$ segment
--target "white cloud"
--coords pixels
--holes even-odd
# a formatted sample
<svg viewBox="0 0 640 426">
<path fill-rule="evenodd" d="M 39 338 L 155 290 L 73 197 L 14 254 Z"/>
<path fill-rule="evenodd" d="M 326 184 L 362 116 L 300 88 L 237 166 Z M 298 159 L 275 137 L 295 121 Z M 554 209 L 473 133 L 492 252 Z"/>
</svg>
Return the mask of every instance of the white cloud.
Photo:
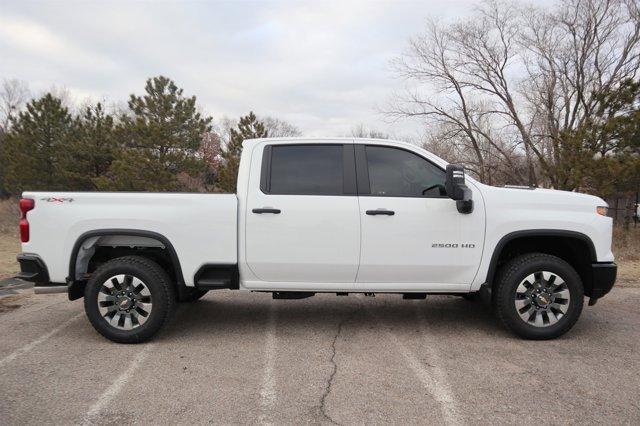
<svg viewBox="0 0 640 426">
<path fill-rule="evenodd" d="M 310 135 L 345 135 L 358 123 L 400 135 L 415 133 L 417 125 L 411 122 L 387 124 L 376 109 L 392 92 L 401 88 L 402 83 L 394 78 L 388 67 L 389 60 L 405 48 L 408 37 L 422 31 L 425 18 L 436 14 L 447 18 L 468 12 L 477 0 L 371 1 L 303 1 L 130 2 L 110 1 L 92 2 L 61 0 L 55 2 L 5 1 L 0 16 L 0 78 L 19 78 L 27 81 L 35 91 L 64 85 L 75 98 L 126 100 L 128 93 L 142 93 L 145 78 L 161 74 L 171 77 L 189 94 L 196 94 L 204 110 L 218 118 L 223 115 L 234 117 L 252 110 L 261 115 L 273 115 L 291 122 Z"/>
<path fill-rule="evenodd" d="M 32 63 L 24 64 L 36 68 L 46 68 L 50 63 L 63 64 L 81 68 L 89 66 L 98 67 L 107 71 L 114 68 L 114 62 L 107 57 L 78 46 L 74 42 L 67 40 L 48 28 L 33 21 L 19 18 L 12 18 L 0 16 L 0 39 L 5 47 L 10 51 L 20 51 L 20 54 L 32 58 Z"/>
</svg>

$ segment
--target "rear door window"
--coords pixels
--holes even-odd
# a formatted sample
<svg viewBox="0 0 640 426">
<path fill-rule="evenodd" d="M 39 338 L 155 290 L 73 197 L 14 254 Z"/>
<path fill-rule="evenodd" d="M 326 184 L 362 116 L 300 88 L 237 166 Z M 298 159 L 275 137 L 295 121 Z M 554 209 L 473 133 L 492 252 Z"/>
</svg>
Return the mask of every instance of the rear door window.
<svg viewBox="0 0 640 426">
<path fill-rule="evenodd" d="M 275 145 L 271 147 L 270 170 L 269 183 L 266 191 L 271 194 L 300 195 L 343 195 L 343 146 L 338 144 L 332 145 Z"/>
</svg>

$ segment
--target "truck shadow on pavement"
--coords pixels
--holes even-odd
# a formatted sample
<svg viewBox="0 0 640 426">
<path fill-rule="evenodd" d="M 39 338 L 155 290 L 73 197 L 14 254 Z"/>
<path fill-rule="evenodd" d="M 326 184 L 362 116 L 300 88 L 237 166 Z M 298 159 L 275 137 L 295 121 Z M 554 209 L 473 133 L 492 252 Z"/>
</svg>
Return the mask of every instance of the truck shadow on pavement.
<svg viewBox="0 0 640 426">
<path fill-rule="evenodd" d="M 270 295 L 255 294 L 248 297 L 219 297 L 215 292 L 195 303 L 180 304 L 174 317 L 155 340 L 167 341 L 185 334 L 192 336 L 218 335 L 230 333 L 245 333 L 261 335 L 266 328 L 270 308 L 274 311 L 277 328 L 292 334 L 313 333 L 335 328 L 337 323 L 348 318 L 350 330 L 355 333 L 380 328 L 396 333 L 413 333 L 417 331 L 445 340 L 455 336 L 464 336 L 469 339 L 502 339 L 523 341 L 502 326 L 486 304 L 478 301 L 470 302 L 454 296 L 431 296 L 424 300 L 402 300 L 399 295 L 384 295 L 373 298 L 353 296 L 341 297 L 336 300 L 336 295 L 321 295 L 301 300 L 272 300 Z M 586 307 L 581 319 L 572 330 L 559 340 L 570 340 L 607 334 L 611 324 L 591 315 Z"/>
<path fill-rule="evenodd" d="M 212 335 L 229 332 L 260 332 L 265 329 L 270 309 L 273 309 L 278 329 L 285 328 L 289 333 L 316 332 L 335 327 L 337 322 L 349 317 L 349 326 L 353 332 L 382 328 L 392 331 L 413 331 L 418 327 L 432 335 L 444 337 L 453 334 L 472 334 L 510 337 L 510 333 L 503 329 L 487 307 L 480 302 L 470 302 L 454 296 L 436 296 L 423 300 L 402 300 L 399 295 L 387 295 L 373 299 L 353 296 L 337 298 L 333 295 L 321 295 L 302 300 L 272 300 L 269 295 L 253 295 L 249 298 L 229 297 L 219 298 L 213 293 L 195 303 L 179 305 L 175 316 L 157 340 L 169 340 L 188 331 L 189 335 Z"/>
</svg>

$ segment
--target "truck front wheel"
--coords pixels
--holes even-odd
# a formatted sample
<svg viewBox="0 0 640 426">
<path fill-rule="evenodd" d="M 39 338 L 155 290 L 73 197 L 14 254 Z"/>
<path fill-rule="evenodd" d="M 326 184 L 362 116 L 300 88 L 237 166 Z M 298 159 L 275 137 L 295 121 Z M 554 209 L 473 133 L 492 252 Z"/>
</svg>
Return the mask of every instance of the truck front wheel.
<svg viewBox="0 0 640 426">
<path fill-rule="evenodd" d="M 541 253 L 531 253 L 512 259 L 498 271 L 498 278 L 493 289 L 493 304 L 499 318 L 505 326 L 521 337 L 528 339 L 540 340 L 556 338 L 567 332 L 577 322 L 583 307 L 584 290 L 581 279 L 572 266 L 558 257 Z"/>
<path fill-rule="evenodd" d="M 129 256 L 114 259 L 100 266 L 92 275 L 85 288 L 84 306 L 88 318 L 95 329 L 106 338 L 119 343 L 138 343 L 146 341 L 156 334 L 170 316 L 174 308 L 176 298 L 173 287 L 166 273 L 158 264 L 147 258 L 136 256 Z"/>
</svg>

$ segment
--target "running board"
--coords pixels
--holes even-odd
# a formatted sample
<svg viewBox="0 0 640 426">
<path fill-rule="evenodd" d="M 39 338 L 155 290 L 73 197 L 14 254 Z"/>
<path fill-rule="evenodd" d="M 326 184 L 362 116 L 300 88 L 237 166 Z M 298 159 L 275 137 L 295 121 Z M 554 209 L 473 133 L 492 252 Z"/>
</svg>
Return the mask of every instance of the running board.
<svg viewBox="0 0 640 426">
<path fill-rule="evenodd" d="M 427 295 L 426 293 L 403 293 L 403 294 L 402 298 L 406 300 L 421 300 L 426 299 Z"/>
<path fill-rule="evenodd" d="M 284 299 L 288 300 L 297 299 L 302 299 L 314 296 L 316 294 L 313 292 L 297 292 L 288 291 L 284 292 L 273 292 L 272 295 L 273 299 Z"/>
<path fill-rule="evenodd" d="M 210 290 L 217 289 L 226 289 L 231 288 L 231 279 L 212 279 L 202 278 L 196 283 L 196 287 L 200 289 L 206 289 Z"/>
</svg>

